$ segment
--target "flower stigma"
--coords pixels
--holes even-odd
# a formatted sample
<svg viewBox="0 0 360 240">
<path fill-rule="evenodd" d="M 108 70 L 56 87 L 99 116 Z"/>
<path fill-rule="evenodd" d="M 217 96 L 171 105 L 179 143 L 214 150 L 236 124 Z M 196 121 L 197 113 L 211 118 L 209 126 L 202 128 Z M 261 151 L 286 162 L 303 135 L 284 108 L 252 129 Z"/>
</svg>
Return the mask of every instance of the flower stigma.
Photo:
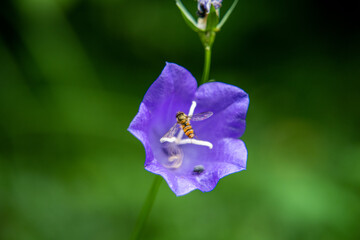
<svg viewBox="0 0 360 240">
<path fill-rule="evenodd" d="M 181 129 L 177 135 L 175 138 L 175 136 L 169 137 L 163 137 L 159 140 L 162 144 L 162 149 L 164 153 L 168 156 L 168 161 L 164 166 L 168 168 L 172 168 L 174 169 L 179 168 L 182 164 L 183 158 L 183 154 L 182 149 L 178 145 L 191 144 L 208 147 L 209 149 L 213 149 L 213 144 L 211 142 L 189 138 L 183 138 L 184 133 L 185 132 Z M 194 101 L 192 101 L 192 104 L 189 110 L 188 116 L 192 116 L 196 107 L 197 103 Z M 181 126 L 178 127 L 181 128 Z"/>
</svg>

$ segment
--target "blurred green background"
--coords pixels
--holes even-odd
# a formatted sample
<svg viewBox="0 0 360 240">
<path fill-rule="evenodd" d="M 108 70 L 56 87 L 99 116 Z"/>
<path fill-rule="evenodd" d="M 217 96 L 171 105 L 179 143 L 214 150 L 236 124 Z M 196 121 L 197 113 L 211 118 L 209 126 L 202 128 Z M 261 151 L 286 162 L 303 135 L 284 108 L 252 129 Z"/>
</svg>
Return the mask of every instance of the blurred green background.
<svg viewBox="0 0 360 240">
<path fill-rule="evenodd" d="M 187 27 L 173 1 L 147 0 L 130 1 L 116 0 L 15 0 L 2 2 L 0 11 L 0 239 L 125 239 L 129 237 L 154 176 L 143 168 L 145 156 L 142 144 L 126 130 L 135 114 L 147 89 L 160 73 L 166 61 L 179 63 L 200 79 L 203 65 L 203 50 L 197 35 Z M 211 78 L 241 87 L 250 94 L 250 105 L 247 118 L 247 129 L 243 137 L 249 152 L 247 170 L 224 178 L 211 193 L 196 191 L 182 197 L 176 197 L 164 182 L 161 187 L 145 231 L 145 239 L 360 239 L 360 83 L 360 37 L 358 25 L 358 1 L 290 0 L 240 0 L 232 16 L 217 37 L 214 45 Z M 195 14 L 196 1 L 184 0 L 184 4 Z M 233 1 L 224 0 L 222 13 Z"/>
</svg>

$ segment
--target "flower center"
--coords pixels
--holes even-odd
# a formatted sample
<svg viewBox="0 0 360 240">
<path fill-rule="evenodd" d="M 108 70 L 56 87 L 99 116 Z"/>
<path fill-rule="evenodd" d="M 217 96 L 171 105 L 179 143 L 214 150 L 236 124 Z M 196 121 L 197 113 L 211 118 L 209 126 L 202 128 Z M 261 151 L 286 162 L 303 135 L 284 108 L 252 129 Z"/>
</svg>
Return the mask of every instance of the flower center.
<svg viewBox="0 0 360 240">
<path fill-rule="evenodd" d="M 211 149 L 213 148 L 213 144 L 211 142 L 190 138 L 186 138 L 188 137 L 183 138 L 184 132 L 181 128 L 179 132 L 176 137 L 172 136 L 170 137 L 165 136 L 160 139 L 160 141 L 163 145 L 163 149 L 164 153 L 168 156 L 168 162 L 167 162 L 163 165 L 168 168 L 179 168 L 182 164 L 183 158 L 183 154 L 182 150 L 179 146 L 179 145 L 188 144 L 192 144 L 196 145 L 209 147 Z M 196 107 L 197 104 L 194 100 L 191 105 L 188 116 L 192 116 Z"/>
</svg>

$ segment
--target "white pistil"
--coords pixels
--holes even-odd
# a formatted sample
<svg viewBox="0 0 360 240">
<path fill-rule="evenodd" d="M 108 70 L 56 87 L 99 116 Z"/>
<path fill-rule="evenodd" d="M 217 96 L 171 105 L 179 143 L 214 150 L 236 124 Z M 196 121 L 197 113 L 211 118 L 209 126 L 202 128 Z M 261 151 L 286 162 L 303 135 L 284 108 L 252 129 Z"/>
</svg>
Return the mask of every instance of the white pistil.
<svg viewBox="0 0 360 240">
<path fill-rule="evenodd" d="M 178 137 L 169 137 L 171 138 L 165 137 L 161 138 L 160 141 L 161 143 L 170 142 L 170 143 L 175 142 L 176 145 L 191 144 L 199 145 L 202 146 L 206 146 L 212 149 L 213 147 L 212 143 L 211 143 L 207 141 L 200 140 L 187 138 L 185 139 L 182 138 L 184 134 L 184 131 L 180 130 L 177 136 Z M 189 111 L 188 116 L 192 116 L 196 107 L 197 103 L 194 101 L 192 101 L 192 104 Z"/>
<path fill-rule="evenodd" d="M 198 140 L 194 139 L 191 139 L 187 138 L 189 139 L 184 139 L 180 140 L 177 144 L 179 145 L 186 144 L 193 144 L 202 146 L 206 146 L 210 148 L 208 149 L 212 149 L 213 147 L 212 143 L 211 143 L 207 141 Z"/>
<path fill-rule="evenodd" d="M 193 114 L 195 109 L 197 105 L 198 104 L 194 101 L 192 101 L 192 104 L 189 111 L 188 116 L 194 115 Z"/>
<path fill-rule="evenodd" d="M 171 142 L 169 143 L 174 142 L 178 139 L 174 137 L 168 138 L 164 137 L 160 139 L 161 144 L 162 143 L 167 142 Z"/>
<path fill-rule="evenodd" d="M 174 142 L 178 145 L 189 144 L 193 144 L 197 145 L 206 146 L 212 149 L 213 147 L 212 143 L 208 142 L 209 141 L 204 141 L 195 139 L 191 139 L 187 138 L 188 139 L 182 139 L 178 140 L 178 138 L 172 137 L 170 138 L 161 138 L 160 141 L 162 143 L 166 142 L 170 142 L 170 143 Z"/>
</svg>

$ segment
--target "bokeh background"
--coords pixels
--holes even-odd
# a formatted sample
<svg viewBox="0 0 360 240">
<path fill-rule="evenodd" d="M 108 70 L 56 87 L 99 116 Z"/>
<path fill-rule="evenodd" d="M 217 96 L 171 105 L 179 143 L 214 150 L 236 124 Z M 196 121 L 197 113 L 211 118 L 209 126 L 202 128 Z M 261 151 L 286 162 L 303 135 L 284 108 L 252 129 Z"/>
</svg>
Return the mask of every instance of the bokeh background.
<svg viewBox="0 0 360 240">
<path fill-rule="evenodd" d="M 13 0 L 1 2 L 0 10 L 0 239 L 8 240 L 17 239 L 128 239 L 154 176 L 143 168 L 145 156 L 143 146 L 126 129 L 134 116 L 147 89 L 160 73 L 166 61 L 179 63 L 200 79 L 203 65 L 203 50 L 197 35 L 187 27 L 173 1 L 155 0 L 126 1 L 122 0 Z M 243 137 L 249 152 L 247 170 L 224 178 L 212 192 L 206 193 L 195 191 L 183 197 L 176 197 L 165 183 L 162 184 L 146 228 L 144 239 L 328 239 L 360 239 L 360 37 L 358 25 L 359 1 L 286 0 L 240 0 L 232 16 L 217 37 L 214 45 L 211 78 L 240 87 L 250 94 L 250 105 L 247 118 L 247 129 Z M 196 1 L 184 0 L 184 4 L 195 14 Z M 232 1 L 224 0 L 222 13 L 229 7 Z"/>
</svg>

